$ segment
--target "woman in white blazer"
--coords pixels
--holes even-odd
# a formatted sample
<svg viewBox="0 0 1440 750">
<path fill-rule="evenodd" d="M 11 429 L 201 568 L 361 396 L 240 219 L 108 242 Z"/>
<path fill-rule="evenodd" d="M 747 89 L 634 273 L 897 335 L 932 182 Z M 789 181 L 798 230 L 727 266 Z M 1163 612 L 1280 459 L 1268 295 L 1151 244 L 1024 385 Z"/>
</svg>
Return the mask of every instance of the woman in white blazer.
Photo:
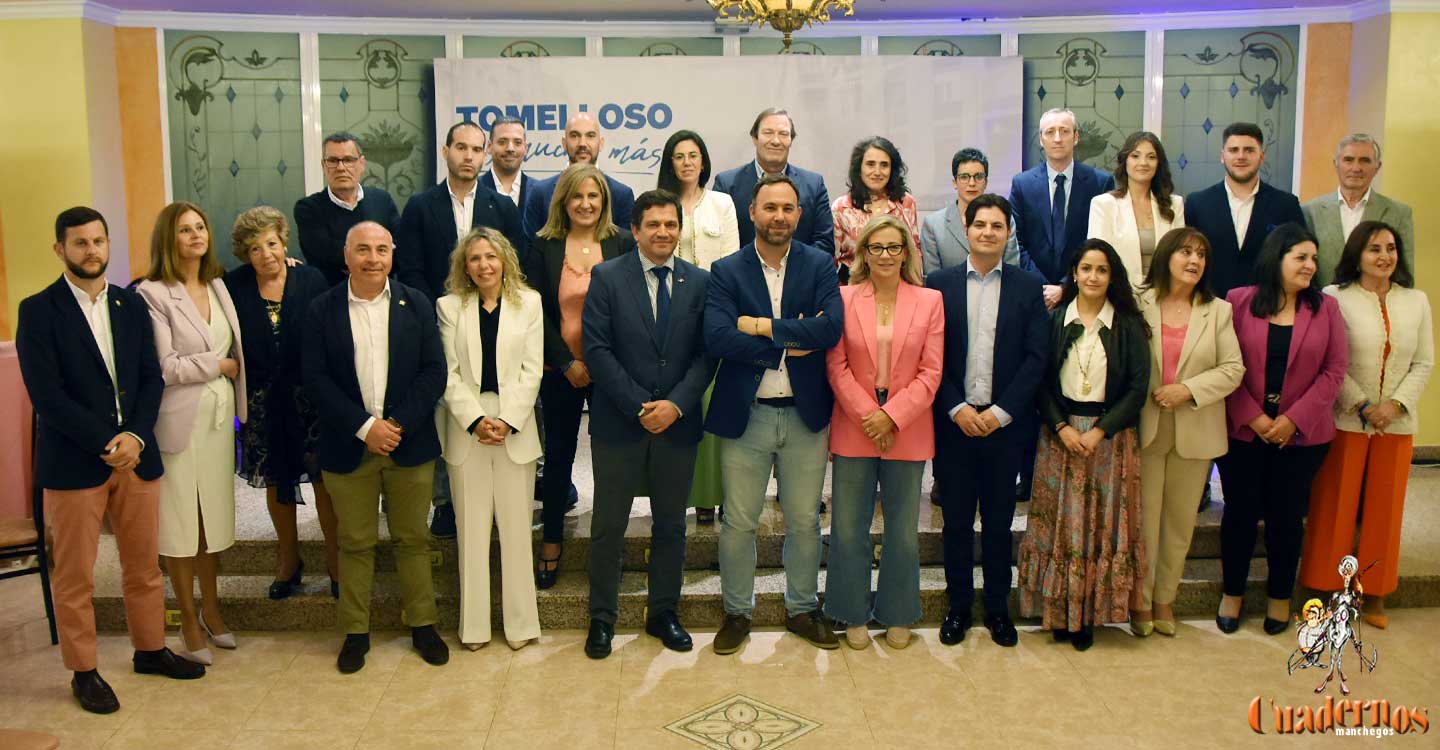
<svg viewBox="0 0 1440 750">
<path fill-rule="evenodd" d="M 1148 559 L 1143 583 L 1132 595 L 1131 629 L 1141 638 L 1155 631 L 1172 637 L 1177 633 L 1173 606 L 1196 520 L 1196 503 L 1209 476 L 1212 460 L 1227 452 L 1226 397 L 1240 385 L 1245 369 L 1233 325 L 1231 304 L 1214 296 L 1208 285 L 1209 243 L 1201 232 L 1190 227 L 1167 232 L 1160 240 L 1138 301 L 1150 331 L 1150 395 L 1142 408 L 1140 425 L 1142 522 Z"/>
<path fill-rule="evenodd" d="M 1147 131 L 1139 131 L 1129 136 L 1120 150 L 1114 175 L 1116 190 L 1094 197 L 1089 205 L 1088 237 L 1104 239 L 1115 248 L 1125 266 L 1133 287 L 1139 290 L 1151 267 L 1150 260 L 1160 239 L 1173 229 L 1184 226 L 1182 196 L 1173 193 L 1173 184 L 1167 158 L 1159 137 Z"/>
<path fill-rule="evenodd" d="M 713 263 L 739 249 L 739 237 L 735 206 L 729 193 L 705 188 L 713 171 L 706 144 L 697 132 L 680 129 L 668 139 L 663 149 L 657 186 L 679 196 L 683 212 L 680 240 L 676 250 L 678 256 L 708 271 Z M 698 448 L 689 504 L 696 509 L 697 523 L 713 523 L 716 509 L 724 499 L 717 438 L 706 432 Z M 707 388 L 702 405 L 707 412 L 711 393 Z"/>
<path fill-rule="evenodd" d="M 540 636 L 535 580 L 532 574 L 531 519 L 536 462 L 542 451 L 534 413 L 542 373 L 543 335 L 540 295 L 526 285 L 515 250 L 499 231 L 483 226 L 464 236 L 452 253 L 445 296 L 437 301 L 437 315 L 449 370 L 442 408 L 436 411 L 456 509 L 461 593 L 459 632 L 461 644 L 473 651 L 491 641 L 489 585 L 490 531 L 493 518 L 501 544 L 502 596 L 505 638 L 512 649 L 521 648 Z"/>
<path fill-rule="evenodd" d="M 199 206 L 181 200 L 161 210 L 152 233 L 150 269 L 137 289 L 148 304 L 155 332 L 155 346 L 165 384 L 155 434 L 164 465 L 159 510 L 159 550 L 165 562 L 181 612 L 182 657 L 207 666 L 214 661 L 205 637 L 221 648 L 236 648 L 235 636 L 226 627 L 219 608 L 215 554 L 233 545 L 235 534 L 234 466 L 236 454 L 235 417 L 247 421 L 243 347 L 238 317 L 223 280 L 224 271 L 214 251 L 207 217 Z M 202 607 L 196 608 L 192 588 L 198 575 Z"/>
</svg>

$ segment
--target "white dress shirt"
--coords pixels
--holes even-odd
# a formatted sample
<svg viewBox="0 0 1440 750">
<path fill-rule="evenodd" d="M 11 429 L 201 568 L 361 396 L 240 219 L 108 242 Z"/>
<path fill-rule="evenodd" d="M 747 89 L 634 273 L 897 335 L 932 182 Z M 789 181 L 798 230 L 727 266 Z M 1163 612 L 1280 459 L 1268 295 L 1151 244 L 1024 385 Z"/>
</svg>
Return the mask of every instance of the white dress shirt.
<svg viewBox="0 0 1440 750">
<path fill-rule="evenodd" d="M 1108 357 L 1099 336 L 1100 327 L 1113 328 L 1114 308 L 1107 299 L 1095 320 L 1072 344 L 1069 352 L 1065 353 L 1059 376 L 1062 395 L 1075 402 L 1104 402 L 1106 393 Z M 1072 300 L 1067 307 L 1064 323 L 1066 327 L 1080 319 L 1077 300 Z M 1084 386 L 1087 380 L 1090 386 L 1089 393 L 1085 392 Z"/>
<path fill-rule="evenodd" d="M 356 433 L 357 438 L 364 440 L 375 421 L 384 418 L 384 402 L 388 381 L 389 342 L 388 337 L 391 291 L 388 279 L 384 290 L 371 301 L 355 296 L 352 285 L 347 284 L 348 310 L 353 340 L 356 373 L 365 410 L 371 415 Z"/>
<path fill-rule="evenodd" d="M 1047 163 L 1047 191 L 1051 197 L 1053 210 L 1053 195 L 1055 187 L 1055 180 L 1057 176 L 1063 174 L 1066 178 L 1062 189 L 1064 201 L 1062 209 L 1066 214 L 1068 220 L 1068 199 L 1074 183 L 1075 163 L 1073 159 L 1063 171 L 1056 171 Z"/>
<path fill-rule="evenodd" d="M 640 258 L 644 280 L 647 288 L 653 319 L 658 316 L 657 299 L 659 283 L 659 278 L 653 271 L 658 266 L 636 250 Z M 673 255 L 662 265 L 670 271 L 666 276 L 666 289 L 673 298 L 675 262 Z"/>
<path fill-rule="evenodd" d="M 766 369 L 756 393 L 756 398 L 780 398 L 794 396 L 788 376 L 787 361 L 788 354 L 783 352 L 778 369 Z M 758 249 L 755 251 L 759 260 L 772 304 L 772 318 L 777 319 L 782 317 L 782 298 L 785 274 L 787 269 L 789 247 L 782 258 L 778 269 L 772 268 L 759 253 Z"/>
<path fill-rule="evenodd" d="M 503 190 L 503 183 L 499 175 L 494 171 L 493 164 L 490 172 L 497 192 L 510 198 L 512 202 L 519 206 L 522 183 L 523 170 L 516 172 L 513 180 L 511 189 L 508 191 Z M 472 189 L 472 196 L 474 192 Z"/>
<path fill-rule="evenodd" d="M 468 192 L 463 196 L 457 196 L 453 191 L 447 178 L 446 184 L 451 200 L 458 241 L 470 232 L 473 219 L 473 208 L 477 190 L 478 180 L 472 184 Z"/>
<path fill-rule="evenodd" d="M 1339 211 L 1342 228 L 1342 239 L 1347 242 L 1354 229 L 1363 219 L 1365 211 L 1371 196 L 1371 189 L 1367 188 L 1366 192 L 1356 204 L 1354 208 L 1350 207 L 1346 201 L 1344 194 L 1337 189 L 1339 197 Z"/>
<path fill-rule="evenodd" d="M 341 199 L 327 186 L 326 191 L 329 198 L 334 204 L 349 211 L 353 211 L 358 207 L 358 203 L 362 201 L 364 197 L 363 190 L 363 185 L 357 185 L 354 202 L 349 204 Z"/>
<path fill-rule="evenodd" d="M 1237 196 L 1233 191 L 1228 180 L 1224 181 L 1225 188 L 1233 223 L 1236 233 L 1237 247 L 1243 247 L 1245 240 L 1255 201 L 1255 197 L 1258 193 L 1260 183 L 1257 179 L 1254 187 L 1247 196 Z"/>
</svg>

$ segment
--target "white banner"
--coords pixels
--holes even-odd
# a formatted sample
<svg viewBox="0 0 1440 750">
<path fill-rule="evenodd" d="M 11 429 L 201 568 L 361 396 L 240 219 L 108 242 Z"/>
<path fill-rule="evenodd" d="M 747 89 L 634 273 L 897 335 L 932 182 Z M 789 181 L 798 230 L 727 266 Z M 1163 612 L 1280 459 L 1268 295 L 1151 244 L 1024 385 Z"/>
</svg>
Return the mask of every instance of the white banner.
<svg viewBox="0 0 1440 750">
<path fill-rule="evenodd" d="M 797 133 L 789 161 L 823 174 L 832 200 L 845 192 L 851 148 L 862 139 L 878 134 L 894 141 L 908 169 L 907 183 L 923 210 L 936 208 L 956 199 L 949 169 L 952 154 L 965 145 L 980 148 L 989 158 L 991 191 L 1007 193 L 1011 177 L 1020 171 L 1022 140 L 1022 61 L 1019 57 L 831 56 L 790 56 L 617 58 L 436 59 L 436 129 L 442 146 L 447 127 L 461 120 L 477 121 L 487 129 L 503 113 L 526 121 L 529 152 L 523 169 L 536 176 L 552 175 L 568 164 L 560 141 L 567 118 L 579 110 L 596 114 L 605 140 L 598 166 L 638 192 L 655 187 L 659 161 L 668 135 L 681 128 L 697 131 L 705 140 L 712 160 L 712 175 L 752 160 L 755 151 L 748 132 L 758 111 L 779 105 L 791 112 Z M 437 179 L 446 173 L 441 159 Z"/>
</svg>

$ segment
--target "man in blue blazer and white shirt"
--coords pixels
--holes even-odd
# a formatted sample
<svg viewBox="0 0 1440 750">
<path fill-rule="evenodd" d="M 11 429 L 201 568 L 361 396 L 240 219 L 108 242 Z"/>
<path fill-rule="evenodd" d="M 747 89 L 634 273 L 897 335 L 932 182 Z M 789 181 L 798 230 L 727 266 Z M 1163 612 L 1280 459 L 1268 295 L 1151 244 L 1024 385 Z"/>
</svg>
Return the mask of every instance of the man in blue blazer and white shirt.
<svg viewBox="0 0 1440 750">
<path fill-rule="evenodd" d="M 580 112 L 571 117 L 566 124 L 562 144 L 571 165 L 582 163 L 597 165 L 604 147 L 604 139 L 598 122 L 592 113 Z M 522 221 L 526 237 L 532 237 L 546 225 L 554 192 L 561 174 L 557 174 L 536 182 L 533 189 L 523 202 Z M 610 194 L 610 206 L 613 223 L 618 227 L 628 226 L 631 220 L 634 202 L 633 190 L 606 174 L 605 178 Z"/>
<path fill-rule="evenodd" d="M 1095 196 L 1114 189 L 1114 176 L 1074 160 L 1074 155 L 1080 136 L 1074 112 L 1056 108 L 1043 113 L 1039 123 L 1040 137 L 1046 161 L 1013 177 L 1009 198 L 1014 214 L 1014 227 L 1023 267 L 1039 273 L 1045 280 L 1045 300 L 1047 307 L 1053 307 L 1060 298 L 1060 285 L 1068 270 L 1070 257 L 1088 237 L 1089 204 Z"/>
<path fill-rule="evenodd" d="M 724 513 L 718 547 L 725 618 L 713 644 L 717 655 L 736 652 L 750 632 L 756 561 L 755 533 L 763 510 L 772 469 L 779 468 L 779 497 L 786 528 L 783 556 L 785 561 L 787 629 L 820 648 L 838 648 L 838 639 L 817 615 L 820 548 L 819 505 L 829 454 L 828 436 L 833 397 L 826 373 L 825 352 L 840 341 L 844 320 L 833 254 L 792 240 L 801 214 L 799 190 L 788 176 L 766 174 L 746 201 L 757 232 L 754 242 L 712 264 L 703 333 L 709 353 L 720 361 L 704 429 L 721 438 L 721 462 L 725 476 Z"/>
<path fill-rule="evenodd" d="M 794 235 L 799 241 L 834 255 L 834 223 L 827 189 L 821 174 L 794 166 L 788 162 L 789 151 L 797 134 L 793 120 L 783 108 L 769 108 L 758 114 L 749 133 L 755 148 L 756 158 L 752 162 L 716 175 L 713 189 L 730 194 L 736 208 L 740 243 L 742 247 L 754 242 L 756 233 L 755 223 L 743 207 L 750 205 L 756 184 L 765 175 L 786 175 L 799 193 L 799 215 Z"/>
<path fill-rule="evenodd" d="M 940 641 L 948 646 L 960 643 L 971 624 L 973 601 L 973 523 L 978 506 L 981 520 L 981 562 L 984 575 L 985 624 L 997 645 L 1016 646 L 1017 634 L 1007 609 L 1011 583 L 1011 525 L 1016 507 L 1012 484 L 1026 444 L 1034 442 L 1035 394 L 1043 375 L 1048 349 L 1048 321 L 1041 291 L 1043 280 L 1037 274 L 1000 261 L 1010 232 L 1011 208 L 1004 198 L 988 193 L 973 200 L 966 209 L 970 253 L 965 263 L 928 274 L 925 285 L 943 293 L 945 314 L 945 362 L 933 410 L 936 426 L 936 466 L 945 518 L 943 540 L 949 611 L 941 624 Z"/>
<path fill-rule="evenodd" d="M 1253 267 L 1265 238 L 1279 225 L 1291 222 L 1305 224 L 1297 196 L 1273 187 L 1261 180 L 1260 170 L 1265 158 L 1262 130 L 1255 123 L 1237 122 L 1225 127 L 1222 136 L 1221 160 L 1226 177 L 1217 184 L 1186 196 L 1184 203 L 1185 225 L 1199 229 L 1211 243 L 1211 253 L 1208 259 L 1212 291 L 1222 299 L 1232 288 L 1254 284 Z"/>
<path fill-rule="evenodd" d="M 500 116 L 492 124 L 488 139 L 487 152 L 490 158 L 490 168 L 482 173 L 479 179 L 480 184 L 510 199 L 518 211 L 523 211 L 525 201 L 537 180 L 522 171 L 527 150 L 525 125 L 521 119 L 509 116 Z M 526 234 L 527 242 L 530 234 Z"/>
<path fill-rule="evenodd" d="M 584 652 L 593 659 L 609 656 L 618 607 L 624 539 L 634 497 L 649 490 L 653 522 L 648 568 L 647 632 L 673 651 L 690 651 L 693 641 L 678 619 L 685 553 L 686 513 L 697 448 L 703 432 L 702 397 L 713 375 L 713 361 L 704 349 L 703 328 L 708 272 L 675 256 L 684 215 L 677 196 L 661 189 L 642 193 L 635 203 L 632 230 L 638 249 L 594 267 L 582 317 L 584 355 L 594 385 L 590 421 L 595 489 L 588 570 L 591 620 Z"/>
</svg>

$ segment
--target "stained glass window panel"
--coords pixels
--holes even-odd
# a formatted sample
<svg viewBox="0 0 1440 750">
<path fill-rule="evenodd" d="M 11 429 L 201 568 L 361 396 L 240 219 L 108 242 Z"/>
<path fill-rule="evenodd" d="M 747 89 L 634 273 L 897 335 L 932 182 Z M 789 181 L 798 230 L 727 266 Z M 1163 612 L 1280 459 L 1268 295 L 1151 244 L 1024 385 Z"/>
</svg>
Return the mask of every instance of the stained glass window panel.
<svg viewBox="0 0 1440 750">
<path fill-rule="evenodd" d="M 586 40 L 582 38 L 563 38 L 545 37 L 533 38 L 465 36 L 463 43 L 464 58 L 571 56 L 586 57 Z"/>
<path fill-rule="evenodd" d="M 173 196 L 200 205 L 210 217 L 212 240 L 222 262 L 231 268 L 239 263 L 231 251 L 230 227 L 243 210 L 266 203 L 282 211 L 293 224 L 292 205 L 305 194 L 299 63 L 299 38 L 292 34 L 165 31 L 166 94 Z"/>
<path fill-rule="evenodd" d="M 1043 151 L 1039 142 L 1038 127 L 1041 115 L 1051 108 L 1067 108 L 1075 112 L 1082 136 L 1075 157 L 1080 161 L 1107 172 L 1112 171 L 1119 148 L 1129 134 L 1142 128 L 1144 102 L 1145 32 L 1107 32 L 1088 34 L 1021 34 L 1017 47 L 1024 60 L 1024 116 L 1023 167 L 1029 168 L 1043 162 Z"/>
<path fill-rule="evenodd" d="M 790 54 L 823 55 L 861 55 L 861 41 L 859 37 L 843 37 L 841 38 L 817 38 L 805 39 L 793 38 Z M 783 40 L 778 37 L 741 37 L 741 55 L 769 55 L 783 53 Z"/>
<path fill-rule="evenodd" d="M 692 56 L 723 56 L 723 39 L 716 37 L 637 38 L 608 37 L 603 39 L 603 54 L 608 57 L 642 56 L 646 57 L 683 55 Z"/>
<path fill-rule="evenodd" d="M 976 56 L 1001 56 L 1001 37 L 997 35 L 982 35 L 980 36 L 923 36 L 879 37 L 879 55 Z"/>
<path fill-rule="evenodd" d="M 1299 26 L 1167 31 L 1164 39 L 1162 140 L 1166 147 L 1178 193 L 1189 193 L 1220 181 L 1225 173 L 1219 159 L 1224 128 L 1234 121 L 1256 122 L 1264 133 L 1265 159 L 1260 172 L 1263 180 L 1281 190 L 1291 190 L 1293 181 Z"/>
</svg>

